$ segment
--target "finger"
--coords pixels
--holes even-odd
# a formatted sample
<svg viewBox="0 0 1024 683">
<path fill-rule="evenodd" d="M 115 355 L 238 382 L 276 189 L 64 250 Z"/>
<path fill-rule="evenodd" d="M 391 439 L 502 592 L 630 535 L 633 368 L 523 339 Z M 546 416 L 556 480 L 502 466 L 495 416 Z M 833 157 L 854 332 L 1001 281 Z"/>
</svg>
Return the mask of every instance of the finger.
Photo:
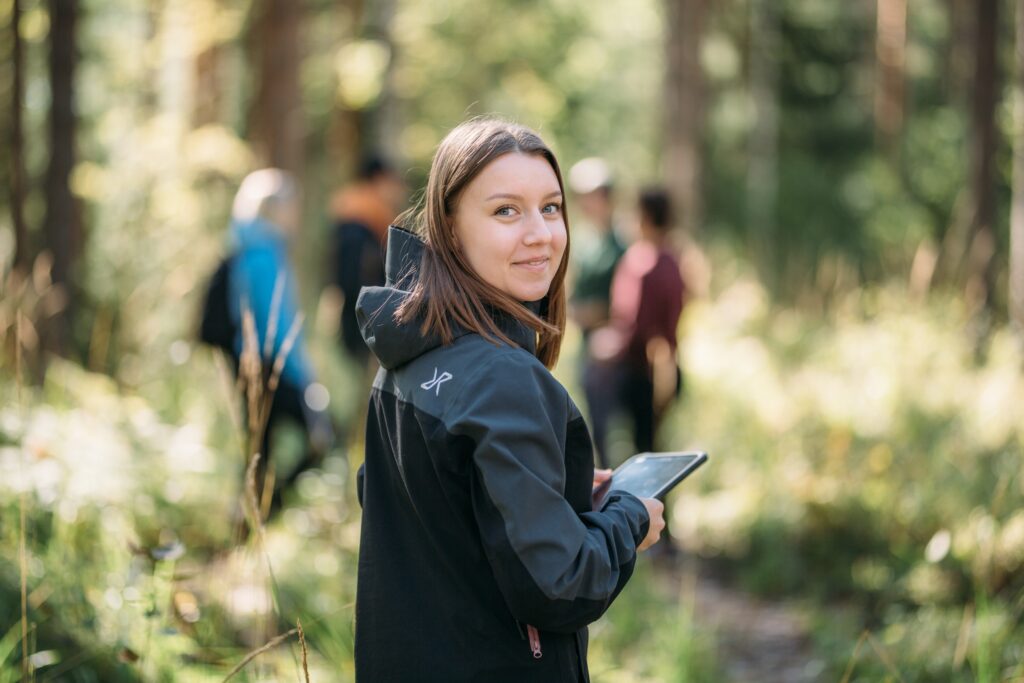
<svg viewBox="0 0 1024 683">
<path fill-rule="evenodd" d="M 595 484 L 604 482 L 612 478 L 612 469 L 598 469 L 594 471 L 594 480 Z"/>
</svg>

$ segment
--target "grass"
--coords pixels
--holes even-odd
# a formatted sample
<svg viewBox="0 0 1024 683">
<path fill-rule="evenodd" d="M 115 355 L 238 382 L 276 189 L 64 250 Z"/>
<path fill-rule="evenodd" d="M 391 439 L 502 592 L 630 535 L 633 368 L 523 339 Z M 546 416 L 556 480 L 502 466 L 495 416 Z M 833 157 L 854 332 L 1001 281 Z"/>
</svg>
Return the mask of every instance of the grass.
<svg viewBox="0 0 1024 683">
<path fill-rule="evenodd" d="M 939 681 L 1010 680 L 1022 662 L 1024 583 L 1024 414 L 1021 346 L 1008 330 L 996 330 L 982 359 L 975 359 L 965 313 L 954 298 L 915 303 L 898 286 L 855 291 L 823 317 L 772 308 L 758 285 L 740 280 L 690 311 L 685 353 L 689 395 L 671 418 L 665 441 L 675 448 L 696 445 L 711 452 L 711 463 L 676 499 L 676 531 L 685 547 L 710 558 L 743 585 L 765 596 L 796 595 L 816 605 L 828 625 L 813 632 L 831 665 L 823 678 L 840 680 L 853 661 L 858 680 Z M 839 605 L 846 617 L 834 620 Z M 965 622 L 966 607 L 976 616 Z"/>
<path fill-rule="evenodd" d="M 664 447 L 707 449 L 713 459 L 673 498 L 673 531 L 679 544 L 738 583 L 768 598 L 798 595 L 811 611 L 816 652 L 828 662 L 821 680 L 1018 681 L 1024 676 L 1024 502 L 1021 351 L 1006 331 L 996 331 L 984 360 L 976 363 L 955 299 L 913 305 L 897 288 L 851 294 L 824 317 L 773 308 L 757 285 L 740 279 L 687 311 L 684 354 L 687 394 L 665 422 Z M 282 515 L 264 524 L 264 494 L 240 483 L 253 480 L 255 432 L 264 423 L 267 393 L 246 393 L 249 422 L 214 387 L 227 384 L 215 357 L 196 351 L 187 362 L 140 373 L 167 379 L 131 390 L 66 362 L 55 360 L 38 388 L 0 381 L 0 576 L 0 681 L 21 680 L 30 661 L 37 661 L 35 680 L 221 680 L 241 664 L 232 680 L 351 681 L 359 517 L 351 477 L 361 458 L 358 440 L 329 453 L 318 469 L 301 475 Z M 716 638 L 693 609 L 695 585 L 663 582 L 644 558 L 628 588 L 592 630 L 590 666 L 597 681 L 725 681 Z M 312 334 L 313 356 L 333 389 L 336 421 L 351 425 L 362 411 L 352 368 L 337 359 L 330 339 Z M 259 386 L 266 390 L 277 366 L 257 351 Z M 574 336 L 570 337 L 558 374 L 572 384 Z M 246 545 L 237 545 L 236 509 L 244 509 L 250 530 Z M 260 648 L 295 629 L 274 647 Z"/>
<path fill-rule="evenodd" d="M 26 681 L 35 660 L 47 666 L 59 663 L 59 658 L 31 657 L 27 638 L 29 553 L 26 547 L 26 499 L 38 499 L 42 515 L 33 520 L 47 531 L 38 535 L 33 561 L 35 581 L 47 588 L 48 596 L 60 595 L 60 625 L 46 630 L 46 639 L 66 650 L 88 653 L 79 660 L 104 660 L 98 663 L 70 660 L 81 674 L 107 680 L 172 680 L 184 659 L 202 662 L 190 675 L 212 675 L 216 668 L 205 665 L 225 658 L 200 644 L 200 629 L 191 626 L 199 612 L 194 595 L 187 592 L 176 560 L 187 551 L 179 532 L 199 556 L 189 571 L 202 574 L 205 562 L 224 550 L 217 538 L 226 528 L 200 529 L 202 515 L 224 511 L 223 503 L 200 510 L 189 505 L 177 506 L 189 486 L 175 480 L 175 448 L 182 447 L 208 461 L 214 456 L 200 441 L 160 443 L 161 437 L 187 432 L 196 437 L 193 424 L 176 428 L 160 423 L 137 397 L 123 396 L 110 382 L 63 362 L 54 362 L 46 384 L 32 398 L 40 410 L 14 412 L 6 416 L 9 465 L 21 466 L 13 480 L 20 522 L 18 529 L 21 605 L 22 657 L 12 657 L 13 650 L 0 659 L 0 672 L 13 674 L 6 662 L 17 662 Z M 241 499 L 250 530 L 248 547 L 235 552 L 238 537 L 228 544 L 228 551 L 262 559 L 262 580 L 273 603 L 259 626 L 247 625 L 248 636 L 269 639 L 279 617 L 271 560 L 264 548 L 264 513 L 253 475 L 270 405 L 286 358 L 297 338 L 303 319 L 296 318 L 275 358 L 261 357 L 251 316 L 247 314 L 245 346 L 239 387 L 246 398 L 249 418 L 239 439 L 249 457 Z M 122 463 L 83 463 L 79 462 L 83 447 L 91 455 L 113 451 L 121 456 Z M 67 430 L 53 444 L 50 429 L 33 429 L 40 420 Z M 234 580 L 258 582 L 259 568 L 249 565 Z M 16 390 L 21 407 L 20 350 L 15 353 Z M 86 407 L 96 401 L 115 412 L 115 419 Z M 306 640 L 300 642 L 303 668 L 308 673 Z M 247 637 L 228 636 L 231 647 L 243 646 Z M 47 470 L 58 479 L 39 489 Z M 231 401 L 227 402 L 233 423 L 241 425 Z M 252 654 L 234 669 L 233 676 L 256 657 Z M 0 490 L 0 504 L 11 504 L 6 490 Z M 129 464 L 136 456 L 145 462 L 138 468 Z M 219 468 L 218 477 L 222 482 L 230 473 Z M 215 488 L 206 487 L 206 504 Z M 84 536 L 91 540 L 79 545 L 75 539 Z M 118 473 L 118 477 L 104 477 L 102 471 Z M 44 679 L 61 668 L 51 666 Z M 85 444 L 74 439 L 85 432 Z M 72 566 L 83 570 L 79 573 L 66 571 Z M 256 654 L 272 649 L 265 644 Z M 184 519 L 184 528 L 173 528 Z"/>
<path fill-rule="evenodd" d="M 238 458 L 221 455 L 236 452 L 239 436 L 218 426 L 231 421 L 216 392 L 194 396 L 219 416 L 202 429 L 202 423 L 168 424 L 138 396 L 123 393 L 116 385 L 71 364 L 54 362 L 44 386 L 26 392 L 29 409 L 21 420 L 11 410 L 0 413 L 0 548 L 17 539 L 18 529 L 7 524 L 22 492 L 35 503 L 27 509 L 27 562 L 30 584 L 46 592 L 38 608 L 46 617 L 39 624 L 40 650 L 60 652 L 61 660 L 38 671 L 41 678 L 69 661 L 79 676 L 107 681 L 152 680 L 220 681 L 245 659 L 232 681 L 309 677 L 313 681 L 352 681 L 353 625 L 359 513 L 351 483 L 359 449 L 329 455 L 318 470 L 300 476 L 286 512 L 265 525 L 260 517 L 248 543 L 236 548 L 232 517 L 235 501 L 255 494 L 242 492 Z M 602 650 L 600 631 L 615 632 L 608 660 L 630 661 L 639 643 L 655 638 L 659 625 L 673 626 L 676 605 L 639 580 L 619 600 L 603 626 L 595 627 L 595 649 Z M 16 565 L 6 551 L 0 555 L 0 593 L 17 585 Z M 271 649 L 260 649 L 280 633 L 285 633 L 301 619 L 304 637 L 297 643 L 292 636 Z M 216 363 L 210 358 L 194 381 L 213 386 L 219 380 Z M 648 646 L 647 680 L 657 680 L 659 649 Z M 14 477 L 13 457 L 28 453 L 31 466 L 24 476 Z M 0 671 L 18 670 L 22 658 L 12 651 L 0 662 Z M 0 624 L 17 624 L 17 615 L 0 610 Z M 84 452 L 99 454 L 99 459 L 81 457 Z"/>
</svg>

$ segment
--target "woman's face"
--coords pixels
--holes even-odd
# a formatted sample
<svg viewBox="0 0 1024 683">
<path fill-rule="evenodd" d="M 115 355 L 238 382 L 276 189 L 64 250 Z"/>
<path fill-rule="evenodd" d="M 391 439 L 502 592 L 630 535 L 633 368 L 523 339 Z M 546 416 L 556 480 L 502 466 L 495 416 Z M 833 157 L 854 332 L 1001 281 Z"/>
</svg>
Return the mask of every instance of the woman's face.
<svg viewBox="0 0 1024 683">
<path fill-rule="evenodd" d="M 483 281 L 520 301 L 536 301 L 546 296 L 565 250 L 567 237 L 562 208 L 563 199 L 557 178 L 551 166 L 542 156 L 517 153 L 508 153 L 493 160 L 464 188 L 455 208 L 453 219 L 456 240 L 470 266 Z"/>
</svg>

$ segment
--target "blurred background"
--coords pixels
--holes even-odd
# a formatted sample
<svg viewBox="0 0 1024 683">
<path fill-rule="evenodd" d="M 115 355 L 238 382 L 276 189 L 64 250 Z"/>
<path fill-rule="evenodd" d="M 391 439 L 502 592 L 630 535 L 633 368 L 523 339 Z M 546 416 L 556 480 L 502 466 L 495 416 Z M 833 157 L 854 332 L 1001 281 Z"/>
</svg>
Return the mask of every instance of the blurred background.
<svg viewBox="0 0 1024 683">
<path fill-rule="evenodd" d="M 642 559 L 630 586 L 591 632 L 591 671 L 596 681 L 1024 681 L 1024 73 L 1024 3 L 1020 0 L 604 0 L 0 0 L 0 276 L 0 681 L 220 681 L 250 652 L 303 622 L 305 647 L 292 635 L 250 662 L 234 680 L 303 680 L 350 681 L 359 514 L 351 474 L 360 461 L 366 373 L 337 343 L 337 298 L 326 294 L 332 199 L 372 154 L 389 159 L 414 201 L 425 180 L 434 147 L 450 128 L 472 115 L 495 113 L 537 129 L 567 168 L 584 157 L 601 156 L 611 166 L 621 225 L 629 226 L 637 188 L 662 182 L 674 198 L 683 274 L 691 294 L 679 330 L 684 387 L 657 436 L 661 449 L 707 449 L 713 459 L 671 498 L 671 535 L 679 557 Z M 310 360 L 326 389 L 339 440 L 318 466 L 302 474 L 259 541 L 239 545 L 235 529 L 245 459 L 230 368 L 196 336 L 206 282 L 227 250 L 231 202 L 244 175 L 266 165 L 289 170 L 302 187 L 302 220 L 291 249 Z M 580 331 L 571 325 L 557 373 L 580 403 Z M 611 424 L 612 451 L 629 455 L 623 424 Z M 574 245 L 588 240 L 583 221 L 573 227 Z M 280 433 L 282 458 L 299 436 Z"/>
</svg>

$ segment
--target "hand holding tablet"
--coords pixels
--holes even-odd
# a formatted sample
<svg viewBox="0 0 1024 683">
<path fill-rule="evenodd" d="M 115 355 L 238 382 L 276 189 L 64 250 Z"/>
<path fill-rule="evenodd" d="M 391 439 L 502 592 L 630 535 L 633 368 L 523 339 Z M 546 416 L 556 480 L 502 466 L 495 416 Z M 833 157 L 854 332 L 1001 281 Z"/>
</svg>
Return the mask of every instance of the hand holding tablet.
<svg viewBox="0 0 1024 683">
<path fill-rule="evenodd" d="M 661 499 L 673 488 L 690 474 L 707 461 L 707 453 L 694 451 L 689 452 L 655 453 L 644 453 L 633 456 L 614 471 L 611 478 L 595 488 L 593 494 L 594 510 L 600 510 L 611 491 L 622 490 L 642 499 L 646 498 Z"/>
</svg>

